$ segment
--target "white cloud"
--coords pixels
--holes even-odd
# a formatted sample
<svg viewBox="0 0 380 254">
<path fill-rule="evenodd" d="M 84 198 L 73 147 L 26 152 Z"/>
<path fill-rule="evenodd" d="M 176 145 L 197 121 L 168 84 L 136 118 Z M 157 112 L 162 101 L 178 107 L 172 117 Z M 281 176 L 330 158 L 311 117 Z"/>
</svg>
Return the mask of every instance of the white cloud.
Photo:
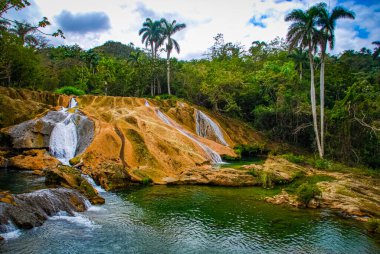
<svg viewBox="0 0 380 254">
<path fill-rule="evenodd" d="M 224 34 L 225 41 L 238 42 L 249 47 L 252 41 L 269 41 L 278 36 L 285 37 L 289 23 L 284 21 L 285 14 L 296 8 L 306 9 L 321 0 L 304 1 L 300 0 L 289 1 L 273 0 L 236 0 L 232 1 L 216 0 L 194 0 L 190 1 L 170 0 L 112 0 L 108 1 L 100 0 L 69 0 L 63 1 L 41 0 L 35 0 L 34 6 L 29 8 L 35 8 L 35 15 L 46 16 L 56 25 L 55 17 L 64 10 L 74 13 L 104 12 L 109 16 L 111 29 L 107 31 L 88 34 L 82 36 L 66 33 L 67 40 L 53 39 L 54 43 L 72 44 L 76 43 L 85 48 L 93 47 L 101 44 L 108 40 L 120 41 L 126 44 L 130 42 L 142 47 L 141 39 L 137 33 L 148 14 L 156 18 L 163 17 L 176 20 L 187 24 L 187 28 L 175 35 L 181 46 L 181 55 L 173 55 L 182 59 L 200 57 L 213 43 L 213 37 L 218 33 Z M 349 0 L 342 5 L 355 11 L 358 18 L 354 21 L 338 22 L 336 33 L 336 46 L 334 54 L 346 49 L 353 49 L 358 50 L 364 46 L 372 48 L 371 42 L 380 38 L 374 38 L 380 34 L 379 22 L 380 23 L 379 6 L 375 8 L 361 4 L 359 0 Z M 358 25 L 369 32 L 369 38 L 359 38 L 358 33 L 355 29 Z M 253 17 L 262 22 L 263 26 L 255 26 L 248 21 Z M 331 7 L 336 5 L 337 0 L 330 0 Z M 58 28 L 55 26 L 51 26 L 50 31 Z"/>
</svg>

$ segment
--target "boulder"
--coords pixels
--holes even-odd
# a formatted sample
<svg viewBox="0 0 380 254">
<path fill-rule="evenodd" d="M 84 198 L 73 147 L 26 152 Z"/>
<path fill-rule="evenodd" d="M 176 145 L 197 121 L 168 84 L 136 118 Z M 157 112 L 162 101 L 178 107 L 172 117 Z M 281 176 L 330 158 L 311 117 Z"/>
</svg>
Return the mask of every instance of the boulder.
<svg viewBox="0 0 380 254">
<path fill-rule="evenodd" d="M 246 171 L 242 170 L 231 169 L 225 168 L 227 169 L 221 168 L 219 169 L 208 166 L 205 166 L 201 168 L 193 168 L 185 171 L 176 178 L 170 177 L 163 178 L 164 183 L 169 184 L 187 184 L 206 185 L 229 186 L 233 187 L 246 186 L 252 186 L 260 184 L 255 177 L 254 177 Z"/>
<path fill-rule="evenodd" d="M 67 166 L 60 165 L 60 166 L 50 169 L 45 172 L 45 181 L 46 185 L 51 186 L 60 186 L 72 188 L 78 190 L 88 198 L 92 204 L 102 204 L 106 201 L 101 197 L 96 189 L 83 177 L 81 172 L 77 169 Z"/>
<path fill-rule="evenodd" d="M 13 167 L 24 170 L 42 171 L 47 169 L 51 169 L 57 167 L 60 163 L 57 159 L 51 156 L 50 155 L 45 149 L 31 149 L 33 150 L 28 150 L 23 152 L 22 154 L 9 158 L 8 162 L 8 166 Z"/>
<path fill-rule="evenodd" d="M 12 196 L 13 202 L 0 202 L 0 232 L 2 233 L 6 232 L 8 222 L 11 222 L 19 228 L 28 229 L 42 225 L 47 218 L 56 214 L 59 212 L 65 212 L 68 214 L 73 216 L 75 212 L 82 212 L 87 209 L 86 198 L 76 190 L 61 188 L 56 189 L 45 189 L 29 193 L 14 195 Z"/>
</svg>

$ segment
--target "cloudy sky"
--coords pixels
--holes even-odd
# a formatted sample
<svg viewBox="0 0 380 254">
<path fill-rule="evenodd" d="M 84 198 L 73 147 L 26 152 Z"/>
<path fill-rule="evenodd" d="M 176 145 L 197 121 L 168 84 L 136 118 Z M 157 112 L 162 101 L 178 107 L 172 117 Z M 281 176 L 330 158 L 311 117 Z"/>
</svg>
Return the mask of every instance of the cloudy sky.
<svg viewBox="0 0 380 254">
<path fill-rule="evenodd" d="M 8 14 L 13 17 L 31 22 L 36 22 L 46 15 L 53 25 L 44 30 L 48 33 L 60 27 L 64 32 L 67 39 L 51 39 L 52 44 L 77 44 L 86 49 L 100 45 L 109 40 L 119 41 L 127 44 L 131 42 L 138 46 L 142 46 L 138 31 L 147 16 L 156 19 L 164 17 L 168 20 L 176 19 L 179 23 L 186 23 L 187 28 L 174 36 L 181 45 L 181 54 L 175 56 L 181 59 L 200 58 L 213 43 L 213 37 L 218 33 L 224 34 L 225 41 L 238 42 L 247 47 L 255 40 L 269 41 L 278 36 L 285 37 L 289 23 L 284 21 L 284 16 L 293 9 L 298 8 L 305 9 L 321 0 L 198 0 L 102 0 L 31 0 L 32 5 L 17 13 L 13 12 Z M 358 50 L 363 47 L 373 48 L 371 41 L 380 40 L 380 0 L 325 0 L 332 8 L 338 4 L 356 12 L 356 20 L 343 20 L 338 22 L 336 32 L 336 46 L 333 53 L 339 53 L 346 49 L 353 49 Z"/>
</svg>

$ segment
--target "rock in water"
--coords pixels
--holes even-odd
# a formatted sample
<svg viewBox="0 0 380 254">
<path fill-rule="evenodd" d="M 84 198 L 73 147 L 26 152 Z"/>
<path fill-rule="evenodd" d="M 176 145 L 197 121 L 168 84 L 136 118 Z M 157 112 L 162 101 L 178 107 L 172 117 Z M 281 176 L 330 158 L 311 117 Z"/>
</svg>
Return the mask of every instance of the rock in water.
<svg viewBox="0 0 380 254">
<path fill-rule="evenodd" d="M 84 212 L 89 206 L 89 201 L 81 194 L 78 191 L 64 188 L 59 188 L 57 189 L 46 189 L 28 193 L 15 195 L 13 196 L 14 204 L 8 203 L 0 202 L 0 232 L 3 233 L 7 232 L 7 229 L 10 222 L 20 228 L 27 229 L 42 225 L 44 221 L 48 219 L 48 217 L 55 215 L 59 212 L 65 212 L 73 217 L 74 212 Z"/>
</svg>

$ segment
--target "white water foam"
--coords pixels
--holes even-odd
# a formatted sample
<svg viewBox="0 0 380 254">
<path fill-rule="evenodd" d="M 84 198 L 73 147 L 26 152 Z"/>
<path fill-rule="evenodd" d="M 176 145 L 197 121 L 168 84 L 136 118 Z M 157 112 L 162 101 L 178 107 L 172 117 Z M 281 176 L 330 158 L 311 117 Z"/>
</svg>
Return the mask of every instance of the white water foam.
<svg viewBox="0 0 380 254">
<path fill-rule="evenodd" d="M 209 157 L 213 163 L 223 163 L 223 162 L 219 154 L 214 151 L 206 145 L 199 141 L 192 135 L 186 131 L 177 126 L 177 124 L 175 124 L 164 114 L 159 110 L 157 108 L 156 112 L 160 119 L 164 121 L 167 124 L 175 128 L 182 134 L 189 138 L 193 141 L 204 150 Z"/>
<path fill-rule="evenodd" d="M 72 118 L 73 115 L 68 113 L 68 115 L 63 121 L 56 124 L 51 134 L 49 143 L 50 153 L 59 160 L 65 165 L 69 165 L 69 160 L 75 156 L 78 140 L 77 133 L 77 129 L 75 124 Z"/>
<path fill-rule="evenodd" d="M 209 130 L 210 131 L 211 130 L 214 134 L 218 142 L 226 146 L 228 146 L 227 142 L 225 140 L 222 132 L 219 127 L 214 121 L 201 111 L 200 110 L 196 110 L 196 132 L 199 136 L 207 138 Z"/>
<path fill-rule="evenodd" d="M 145 101 L 145 105 L 146 107 L 150 107 L 150 105 L 148 101 L 146 99 Z"/>
<path fill-rule="evenodd" d="M 74 97 L 72 97 L 69 104 L 69 108 L 73 108 L 78 106 L 78 103 Z"/>
<path fill-rule="evenodd" d="M 93 179 L 88 175 L 84 174 L 82 174 L 82 177 L 86 179 L 93 187 L 95 189 L 99 192 L 97 193 L 103 193 L 107 191 L 105 190 L 101 187 L 102 186 L 97 185 Z"/>
<path fill-rule="evenodd" d="M 4 238 L 5 240 L 9 240 L 18 238 L 22 233 L 22 231 L 15 226 L 12 222 L 10 222 L 6 225 L 5 225 L 7 233 L 1 233 L 0 236 Z"/>
<path fill-rule="evenodd" d="M 64 220 L 70 223 L 74 224 L 88 228 L 92 229 L 102 227 L 99 225 L 97 225 L 88 218 L 78 213 L 74 213 L 74 216 L 70 216 L 65 212 L 59 212 L 57 215 L 49 217 L 49 220 L 57 221 L 58 220 Z"/>
</svg>

